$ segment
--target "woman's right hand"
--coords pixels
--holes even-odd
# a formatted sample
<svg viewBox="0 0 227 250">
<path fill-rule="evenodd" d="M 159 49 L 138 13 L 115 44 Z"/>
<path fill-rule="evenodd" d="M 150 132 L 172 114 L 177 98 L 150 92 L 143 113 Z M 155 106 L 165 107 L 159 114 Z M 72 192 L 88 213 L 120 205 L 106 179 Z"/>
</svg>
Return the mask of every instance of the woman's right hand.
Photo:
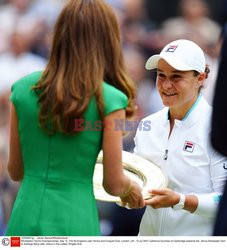
<svg viewBox="0 0 227 250">
<path fill-rule="evenodd" d="M 121 196 L 120 195 L 121 200 L 121 204 L 120 205 L 124 207 L 133 208 L 142 208 L 146 205 L 145 204 L 141 191 L 142 190 L 138 184 L 136 182 L 132 181 L 131 180 L 131 184 L 129 189 L 125 195 Z"/>
</svg>

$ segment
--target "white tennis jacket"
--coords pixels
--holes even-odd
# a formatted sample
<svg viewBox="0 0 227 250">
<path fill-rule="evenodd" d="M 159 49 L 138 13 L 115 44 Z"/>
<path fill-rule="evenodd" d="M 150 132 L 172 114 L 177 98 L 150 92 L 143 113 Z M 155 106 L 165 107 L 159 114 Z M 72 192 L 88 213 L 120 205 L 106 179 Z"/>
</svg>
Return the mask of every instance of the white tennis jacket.
<svg viewBox="0 0 227 250">
<path fill-rule="evenodd" d="M 147 206 L 141 222 L 139 235 L 144 236 L 154 235 L 155 236 L 189 236 L 212 235 L 213 224 L 216 213 L 216 209 L 221 196 L 227 174 L 227 159 L 216 152 L 212 148 L 210 142 L 210 122 L 212 109 L 201 94 L 183 120 L 175 120 L 175 124 L 169 139 L 168 138 L 170 128 L 170 124 L 168 118 L 168 108 L 165 108 L 160 111 L 145 118 L 141 122 L 147 126 L 140 126 L 137 130 L 135 138 L 135 153 L 153 162 L 161 168 L 168 178 L 168 187 L 177 192 L 185 194 L 193 194 L 197 196 L 199 201 L 197 210 L 193 213 L 183 210 L 176 210 L 169 208 L 154 209 L 149 206 Z"/>
</svg>

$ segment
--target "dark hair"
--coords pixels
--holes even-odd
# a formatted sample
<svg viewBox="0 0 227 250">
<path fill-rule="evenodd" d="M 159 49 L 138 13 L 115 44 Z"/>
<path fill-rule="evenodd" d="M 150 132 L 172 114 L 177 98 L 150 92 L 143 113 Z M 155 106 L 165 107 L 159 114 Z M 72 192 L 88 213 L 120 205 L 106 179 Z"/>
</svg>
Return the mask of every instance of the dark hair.
<svg viewBox="0 0 227 250">
<path fill-rule="evenodd" d="M 210 72 L 209 64 L 208 66 L 206 63 L 205 72 L 206 76 L 205 79 L 207 79 Z M 194 70 L 194 75 L 195 77 L 200 75 L 200 73 L 199 72 Z M 204 86 L 203 84 L 199 89 L 199 93 L 201 90 Z"/>
<path fill-rule="evenodd" d="M 206 77 L 205 78 L 207 79 L 210 72 L 209 64 L 208 66 L 206 63 L 205 71 Z M 199 72 L 194 70 L 194 76 L 198 76 L 200 73 Z"/>
<path fill-rule="evenodd" d="M 52 46 L 48 63 L 38 84 L 33 88 L 39 95 L 39 103 L 40 107 L 39 120 L 41 127 L 52 133 L 58 130 L 68 134 L 74 133 L 73 126 L 74 119 L 82 118 L 92 95 L 96 97 L 98 109 L 102 119 L 103 117 L 102 81 L 106 81 L 126 94 L 128 98 L 128 106 L 126 109 L 126 117 L 130 116 L 134 113 L 135 109 L 134 101 L 135 97 L 135 87 L 132 81 L 126 73 L 122 52 L 119 28 L 115 14 L 109 5 L 103 0 L 69 0 L 62 11 L 56 23 L 53 36 Z M 51 130 L 49 125 L 51 120 Z"/>
</svg>

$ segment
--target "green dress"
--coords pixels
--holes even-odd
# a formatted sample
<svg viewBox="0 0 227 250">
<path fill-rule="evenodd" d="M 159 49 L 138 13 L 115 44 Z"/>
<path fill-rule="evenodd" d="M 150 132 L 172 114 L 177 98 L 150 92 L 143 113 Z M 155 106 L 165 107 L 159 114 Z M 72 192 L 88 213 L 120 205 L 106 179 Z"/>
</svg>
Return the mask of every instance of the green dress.
<svg viewBox="0 0 227 250">
<path fill-rule="evenodd" d="M 17 196 L 7 228 L 6 235 L 10 235 L 29 236 L 33 235 L 56 236 L 91 236 L 100 235 L 99 223 L 96 202 L 94 197 L 92 179 L 97 156 L 101 148 L 103 131 L 97 127 L 80 132 L 76 135 L 70 136 L 58 132 L 51 136 L 45 133 L 38 125 L 38 115 L 39 109 L 37 96 L 31 88 L 40 78 L 42 72 L 36 72 L 23 78 L 15 83 L 12 88 L 11 100 L 15 106 L 19 123 L 19 131 L 22 154 L 24 166 L 24 177 Z M 102 82 L 105 112 L 106 115 L 115 110 L 127 108 L 128 99 L 125 94 L 107 83 Z M 100 119 L 96 103 L 95 97 L 92 97 L 85 113 L 84 120 L 89 121 L 93 124 Z"/>
</svg>

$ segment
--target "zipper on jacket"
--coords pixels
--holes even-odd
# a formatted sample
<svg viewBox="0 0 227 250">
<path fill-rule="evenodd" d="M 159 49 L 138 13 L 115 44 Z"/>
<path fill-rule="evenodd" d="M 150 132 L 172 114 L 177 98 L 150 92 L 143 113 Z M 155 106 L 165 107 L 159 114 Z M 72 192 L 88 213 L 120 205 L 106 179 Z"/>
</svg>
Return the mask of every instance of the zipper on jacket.
<svg viewBox="0 0 227 250">
<path fill-rule="evenodd" d="M 160 212 L 160 223 L 158 235 L 161 236 L 164 234 L 165 230 L 165 223 L 167 215 L 167 209 L 163 208 L 162 208 Z M 166 136 L 166 142 L 165 144 L 167 145 L 164 145 L 165 149 L 163 157 L 163 170 L 166 170 L 167 164 L 169 162 L 167 162 L 169 150 L 169 141 L 170 139 L 168 135 L 169 135 L 170 127 L 170 122 L 168 125 L 168 131 L 167 129 L 168 134 Z"/>
<path fill-rule="evenodd" d="M 168 149 L 166 149 L 165 152 L 163 159 L 166 160 L 168 159 Z"/>
</svg>

